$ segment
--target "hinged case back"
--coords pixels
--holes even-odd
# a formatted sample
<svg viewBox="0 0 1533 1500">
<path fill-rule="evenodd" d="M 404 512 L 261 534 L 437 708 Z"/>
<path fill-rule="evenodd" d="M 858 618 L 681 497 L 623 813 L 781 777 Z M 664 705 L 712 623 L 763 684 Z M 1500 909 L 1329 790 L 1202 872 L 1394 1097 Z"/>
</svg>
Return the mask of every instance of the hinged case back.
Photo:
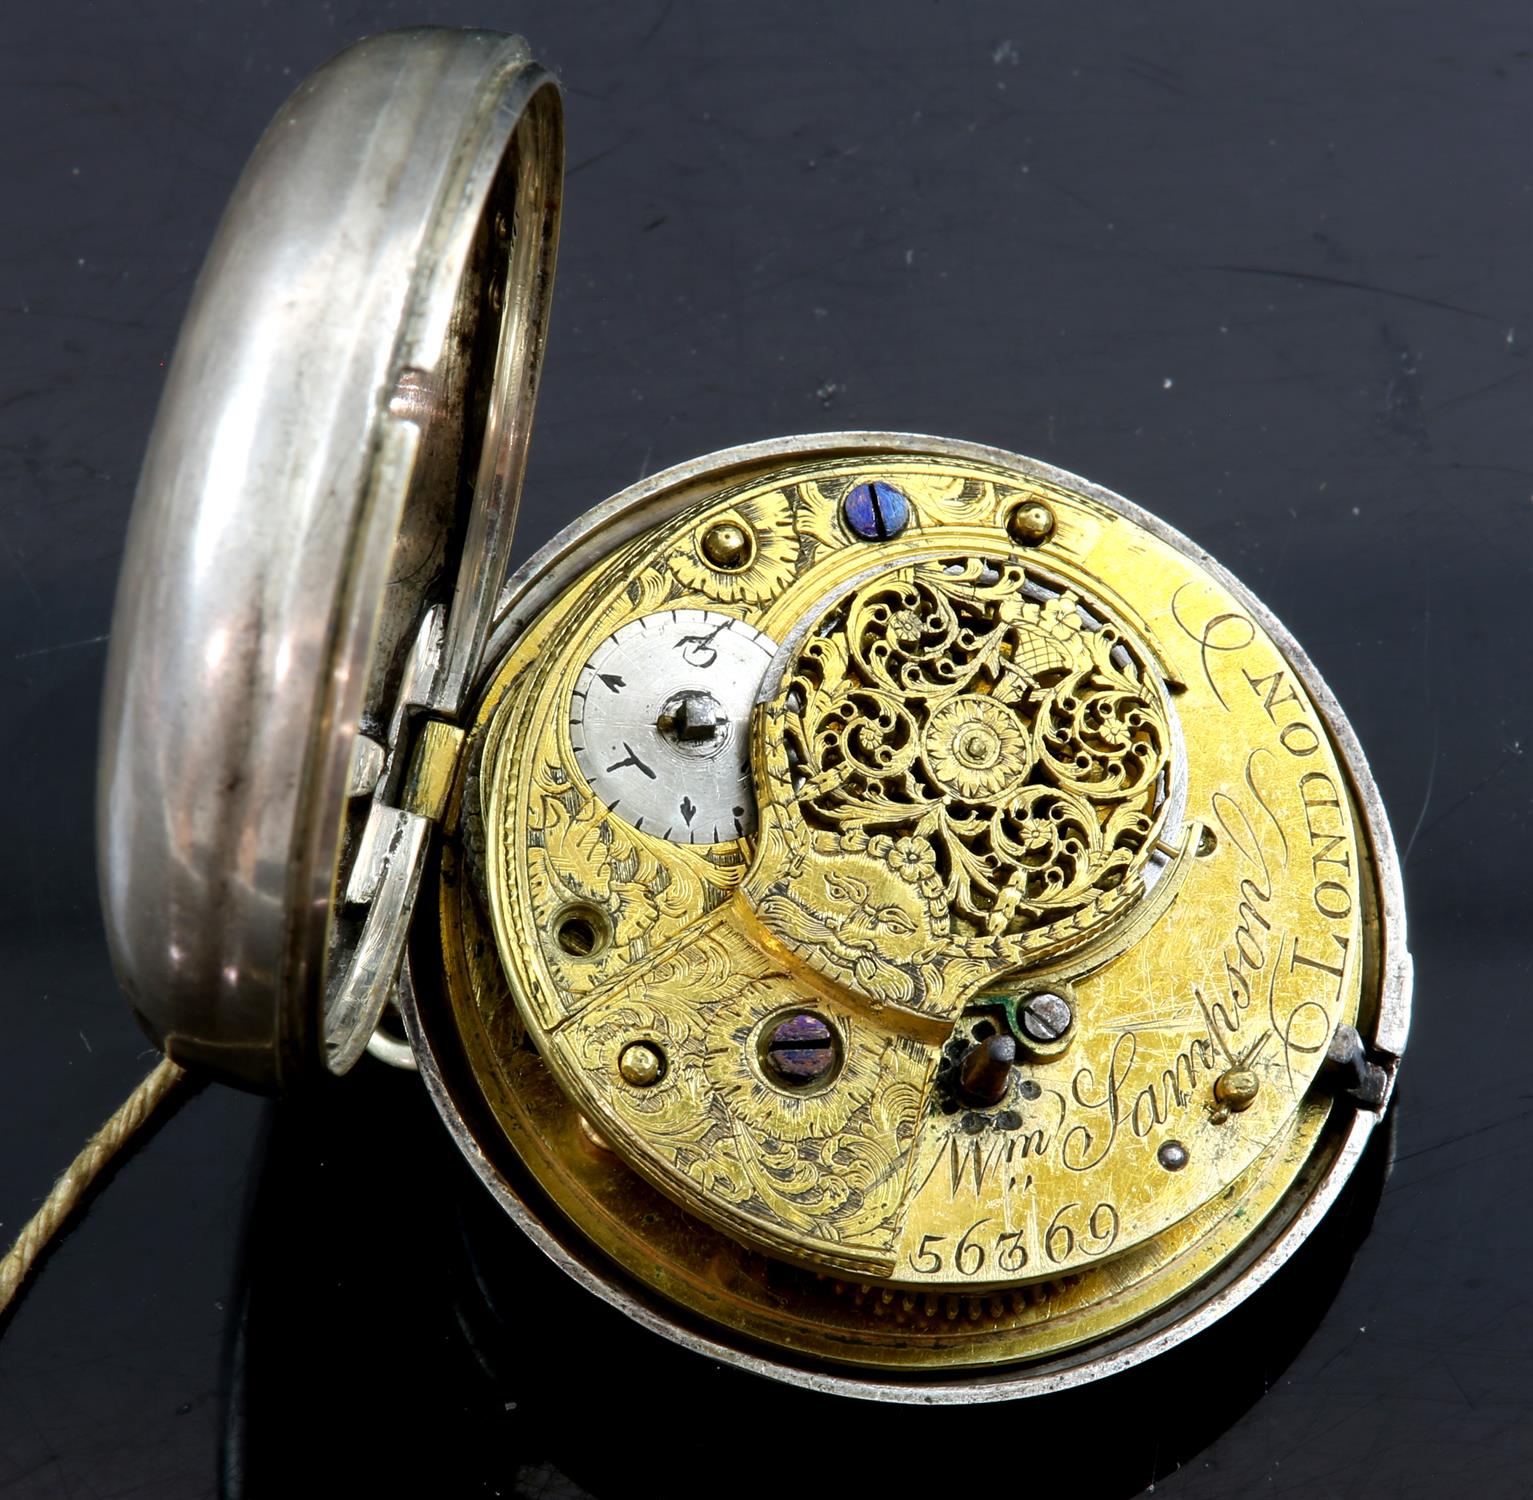
<svg viewBox="0 0 1533 1500">
<path fill-rule="evenodd" d="M 420 749 L 449 746 L 506 571 L 551 294 L 562 170 L 562 116 L 557 87 L 519 38 L 425 29 L 362 41 L 306 81 L 280 111 L 247 166 L 210 250 L 174 355 L 137 494 L 114 618 L 100 748 L 98 831 L 102 900 L 116 970 L 141 1021 L 172 1058 L 249 1086 L 272 1089 L 325 1066 L 341 1072 L 359 1055 L 393 986 L 433 810 L 420 801 Z"/>
</svg>

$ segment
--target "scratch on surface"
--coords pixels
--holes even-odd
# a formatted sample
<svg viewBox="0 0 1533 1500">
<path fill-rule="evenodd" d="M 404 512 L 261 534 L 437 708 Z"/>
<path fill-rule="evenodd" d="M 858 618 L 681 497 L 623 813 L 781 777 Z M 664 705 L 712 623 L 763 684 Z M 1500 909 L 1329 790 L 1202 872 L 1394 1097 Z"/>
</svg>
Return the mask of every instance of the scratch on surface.
<svg viewBox="0 0 1533 1500">
<path fill-rule="evenodd" d="M 106 633 L 79 640 L 53 644 L 14 654 L 13 660 L 22 660 L 62 651 L 81 648 L 103 643 L 110 638 Z"/>
<path fill-rule="evenodd" d="M 1427 1155 L 1448 1147 L 1521 1122 L 1533 1116 L 1533 1109 L 1525 1109 L 1516 1113 L 1482 1124 L 1463 1132 L 1415 1149 L 1411 1151 L 1398 1154 L 1395 1158 L 1395 1165 Z"/>
<path fill-rule="evenodd" d="M 1462 807 L 1493 781 L 1520 752 L 1511 750 L 1506 752 L 1496 766 L 1469 789 L 1433 818 L 1430 823 L 1423 823 L 1426 809 L 1424 803 L 1422 814 L 1412 835 L 1411 843 L 1415 842 L 1416 838 L 1429 832 Z M 1406 851 L 1407 858 L 1409 854 L 1409 844 Z M 1430 781 L 1428 794 L 1430 797 Z"/>
<path fill-rule="evenodd" d="M 604 160 L 628 144 L 627 140 L 619 140 L 570 166 L 565 173 L 567 179 Z"/>
<path fill-rule="evenodd" d="M 1530 372 L 1524 369 L 1515 371 L 1498 379 L 1440 402 L 1430 409 L 1430 415 L 1436 417 L 1459 406 L 1476 401 L 1504 387 L 1528 379 Z"/>
<path fill-rule="evenodd" d="M 639 42 L 637 50 L 641 52 L 648 47 L 658 33 L 665 25 L 675 7 L 675 0 L 669 0 L 666 4 L 661 8 L 655 20 Z"/>
<path fill-rule="evenodd" d="M 1352 1335 L 1345 1344 L 1334 1350 L 1331 1354 L 1319 1367 L 1317 1374 L 1322 1374 L 1327 1370 L 1338 1360 L 1350 1354 L 1357 1344 L 1364 1330 L 1359 1329 L 1358 1333 Z"/>
<path fill-rule="evenodd" d="M 1188 91 L 1182 81 L 1182 75 L 1172 69 L 1146 58 L 1131 54 L 1123 54 L 1124 71 L 1129 75 L 1179 97 L 1188 97 Z"/>
<path fill-rule="evenodd" d="M 1415 844 L 1422 831 L 1432 798 L 1440 752 L 1441 724 L 1439 719 L 1433 714 L 1433 740 L 1431 758 L 1421 807 L 1401 857 L 1402 868 L 1407 864 Z M 1432 622 L 1431 606 L 1429 601 L 1423 605 L 1423 674 L 1427 710 L 1431 711 L 1433 698 L 1430 649 Z"/>
<path fill-rule="evenodd" d="M 11 546 L 5 534 L 4 529 L 0 527 L 0 553 L 12 566 L 22 585 L 35 604 L 42 606 L 42 601 L 32 580 L 30 571 L 26 566 L 21 555 Z"/>
<path fill-rule="evenodd" d="M 1469 1394 L 1445 1355 L 1442 1355 L 1438 1361 L 1459 1393 L 1467 1407 L 1472 1410 L 1476 1409 L 1476 1404 Z"/>
<path fill-rule="evenodd" d="M 1229 264 L 1213 264 L 1201 267 L 1206 271 L 1289 280 L 1304 284 L 1315 284 L 1338 289 L 1361 291 L 1454 313 L 1487 322 L 1500 321 L 1472 309 L 1443 300 L 1403 291 L 1368 282 L 1305 271 L 1266 267 Z"/>
<path fill-rule="evenodd" d="M 1427 812 L 1431 804 L 1440 749 L 1440 724 L 1434 722 L 1432 754 L 1422 804 L 1401 858 L 1402 865 L 1408 863 L 1415 844 L 1423 829 Z"/>
</svg>

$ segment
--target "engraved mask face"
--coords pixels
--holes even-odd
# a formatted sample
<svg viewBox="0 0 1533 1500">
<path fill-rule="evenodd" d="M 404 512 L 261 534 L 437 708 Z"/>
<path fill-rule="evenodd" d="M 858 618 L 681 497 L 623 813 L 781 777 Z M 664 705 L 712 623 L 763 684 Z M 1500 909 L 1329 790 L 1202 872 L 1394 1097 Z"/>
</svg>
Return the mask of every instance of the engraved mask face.
<svg viewBox="0 0 1533 1500">
<path fill-rule="evenodd" d="M 778 683 L 757 717 L 757 785 L 764 790 L 761 841 L 744 889 L 764 925 L 803 960 L 869 1003 L 951 1019 L 980 985 L 1080 950 L 1102 939 L 1151 886 L 1164 858 L 1175 771 L 1173 711 L 1148 651 L 1102 606 L 1016 561 L 966 557 L 897 566 L 857 582 L 821 607 L 785 651 Z"/>
</svg>

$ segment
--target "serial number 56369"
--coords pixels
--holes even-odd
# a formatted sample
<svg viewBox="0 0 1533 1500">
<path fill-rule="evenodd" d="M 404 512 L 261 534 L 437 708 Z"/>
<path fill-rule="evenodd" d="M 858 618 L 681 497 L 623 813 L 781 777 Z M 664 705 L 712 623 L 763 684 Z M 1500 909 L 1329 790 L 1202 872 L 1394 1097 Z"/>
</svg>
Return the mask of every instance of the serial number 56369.
<svg viewBox="0 0 1533 1500">
<path fill-rule="evenodd" d="M 936 1276 L 946 1271 L 966 1277 L 978 1277 L 988 1269 L 992 1276 L 1006 1277 L 1021 1274 L 1030 1264 L 1026 1229 L 991 1231 L 991 1218 L 974 1221 L 959 1237 L 927 1233 L 907 1258 L 911 1269 L 922 1276 Z M 1083 1205 L 1074 1201 L 1058 1208 L 1041 1236 L 1042 1253 L 1052 1265 L 1063 1264 L 1078 1252 L 1090 1256 L 1099 1256 L 1111 1248 L 1119 1233 L 1119 1215 L 1113 1204 L 1103 1201 L 1086 1213 Z"/>
</svg>

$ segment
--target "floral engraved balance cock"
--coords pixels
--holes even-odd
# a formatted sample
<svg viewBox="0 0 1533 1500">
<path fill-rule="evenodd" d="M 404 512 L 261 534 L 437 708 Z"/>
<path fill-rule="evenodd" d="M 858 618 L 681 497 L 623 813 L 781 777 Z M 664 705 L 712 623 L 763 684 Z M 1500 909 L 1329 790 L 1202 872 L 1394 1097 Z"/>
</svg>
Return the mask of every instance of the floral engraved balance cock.
<svg viewBox="0 0 1533 1500">
<path fill-rule="evenodd" d="M 761 783 L 779 794 L 764 816 L 762 847 L 746 887 L 764 923 L 807 963 L 874 1002 L 950 1019 L 980 981 L 1082 946 L 1141 893 L 1169 796 L 1172 730 L 1163 690 L 1139 649 L 1095 607 L 1015 562 L 967 558 L 918 563 L 880 574 L 832 601 L 806 633 L 763 717 Z"/>
<path fill-rule="evenodd" d="M 676 939 L 647 951 L 611 982 L 601 960 L 570 989 L 555 1043 L 599 1128 L 627 1143 L 640 1170 L 672 1183 L 679 1172 L 717 1219 L 790 1255 L 812 1253 L 844 1270 L 888 1275 L 910 1185 L 911 1153 L 942 1052 L 963 1009 L 1010 975 L 1091 945 L 1137 902 L 1171 806 L 1173 722 L 1148 654 L 1102 605 L 1018 560 L 940 556 L 866 572 L 821 596 L 774 658 L 754 714 L 742 718 L 761 819 L 744 880 Z M 577 684 L 569 720 L 578 764 L 595 715 L 616 711 L 631 676 L 668 671 L 676 641 L 723 640 L 728 618 L 680 608 L 639 617 L 599 646 Z M 767 1056 L 783 1025 L 817 1027 L 835 1060 L 820 1082 L 774 1078 Z M 767 505 L 729 508 L 715 527 L 751 528 L 741 567 L 767 562 Z M 664 1076 L 638 1087 L 611 1089 L 635 1046 L 666 1061 Z M 564 888 L 599 905 L 602 890 L 564 853 Z M 636 836 L 606 824 L 593 851 L 617 861 Z M 631 631 L 651 658 L 611 655 Z M 560 843 L 554 824 L 530 829 L 543 848 Z M 649 788 L 621 789 L 625 811 Z"/>
</svg>

